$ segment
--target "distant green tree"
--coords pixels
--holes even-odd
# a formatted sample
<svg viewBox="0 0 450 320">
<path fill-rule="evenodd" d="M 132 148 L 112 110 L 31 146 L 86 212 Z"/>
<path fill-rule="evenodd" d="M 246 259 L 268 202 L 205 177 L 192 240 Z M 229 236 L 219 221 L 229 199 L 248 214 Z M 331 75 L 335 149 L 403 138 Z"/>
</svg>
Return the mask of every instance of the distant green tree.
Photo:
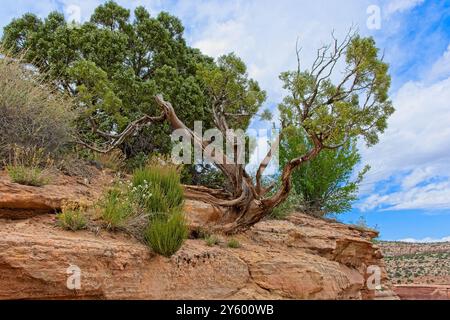
<svg viewBox="0 0 450 320">
<path fill-rule="evenodd" d="M 366 166 L 352 179 L 355 167 L 359 163 L 361 159 L 356 146 L 356 139 L 346 141 L 341 147 L 334 149 L 323 150 L 318 156 L 295 171 L 292 176 L 292 181 L 293 189 L 290 197 L 294 197 L 291 202 L 297 210 L 301 210 L 312 214 L 321 216 L 332 213 L 342 213 L 351 210 L 352 202 L 356 200 L 359 186 L 370 167 Z M 280 165 L 285 166 L 295 154 L 305 153 L 312 146 L 300 128 L 291 127 L 285 133 L 284 138 L 280 145 Z"/>
</svg>

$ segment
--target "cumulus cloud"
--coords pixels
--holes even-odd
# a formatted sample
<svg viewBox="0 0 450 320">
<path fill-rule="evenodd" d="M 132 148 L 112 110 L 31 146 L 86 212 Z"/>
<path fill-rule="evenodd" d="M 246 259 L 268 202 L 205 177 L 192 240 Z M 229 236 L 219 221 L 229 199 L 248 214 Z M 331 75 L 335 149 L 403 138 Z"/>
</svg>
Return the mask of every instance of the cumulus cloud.
<svg viewBox="0 0 450 320">
<path fill-rule="evenodd" d="M 450 182 L 446 181 L 447 182 L 435 183 L 430 183 L 425 185 L 412 188 L 405 188 L 398 192 L 394 192 L 382 195 L 380 194 L 374 194 L 367 197 L 360 207 L 363 211 L 379 208 L 386 210 L 403 210 L 410 209 L 435 210 L 450 209 Z"/>
<path fill-rule="evenodd" d="M 430 84 L 426 82 L 408 82 L 398 92 L 393 100 L 397 111 L 389 121 L 389 128 L 382 137 L 379 144 L 370 149 L 362 148 L 364 162 L 370 163 L 373 169 L 368 178 L 369 187 L 364 190 L 366 196 L 359 205 L 360 209 L 367 210 L 378 208 L 393 210 L 416 209 L 450 209 L 450 104 L 450 77 Z M 448 55 L 447 51 L 438 61 L 444 61 Z"/>
<path fill-rule="evenodd" d="M 297 39 L 303 48 L 302 55 L 302 67 L 307 68 L 312 62 L 317 48 L 331 41 L 331 33 L 334 29 L 336 34 L 341 39 L 353 24 L 363 26 L 361 32 L 365 31 L 367 15 L 366 10 L 371 1 L 327 1 L 321 0 L 312 2 L 292 0 L 278 1 L 261 0 L 231 1 L 226 2 L 213 0 L 208 2 L 207 9 L 202 8 L 203 2 L 180 2 L 184 5 L 175 7 L 175 12 L 195 25 L 201 24 L 201 28 L 197 28 L 190 35 L 191 43 L 206 53 L 215 57 L 231 52 L 236 52 L 248 65 L 250 75 L 259 81 L 263 88 L 267 89 L 269 94 L 269 103 L 275 104 L 279 102 L 282 96 L 282 85 L 277 76 L 282 72 L 296 67 L 295 47 Z M 200 12 L 195 16 L 189 15 L 193 12 Z"/>
</svg>

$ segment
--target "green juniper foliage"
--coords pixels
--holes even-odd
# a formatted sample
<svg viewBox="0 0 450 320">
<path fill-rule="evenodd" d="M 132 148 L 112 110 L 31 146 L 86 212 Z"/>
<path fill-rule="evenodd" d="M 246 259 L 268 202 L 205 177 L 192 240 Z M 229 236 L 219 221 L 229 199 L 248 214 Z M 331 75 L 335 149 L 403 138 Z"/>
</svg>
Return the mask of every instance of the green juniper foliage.
<svg viewBox="0 0 450 320">
<path fill-rule="evenodd" d="M 295 127 L 302 127 L 308 135 L 316 135 L 327 146 L 332 146 L 342 142 L 345 138 L 358 137 L 364 138 L 368 146 L 372 146 L 378 142 L 380 133 L 384 132 L 387 126 L 387 120 L 395 110 L 388 96 L 391 81 L 388 71 L 388 65 L 380 59 L 378 49 L 373 38 L 363 38 L 357 35 L 352 35 L 347 38 L 348 45 L 343 47 L 343 52 L 337 52 L 335 56 L 310 70 L 283 72 L 280 77 L 289 93 L 279 107 L 284 128 Z M 342 56 L 346 64 L 343 80 L 335 84 L 327 74 L 335 72 L 336 62 Z"/>
<path fill-rule="evenodd" d="M 358 139 L 363 138 L 369 147 L 377 143 L 380 135 L 387 128 L 387 119 L 395 111 L 388 96 L 391 81 L 388 71 L 388 65 L 379 57 L 379 51 L 372 38 L 364 38 L 350 32 L 342 43 L 335 42 L 318 50 L 317 57 L 311 69 L 302 70 L 299 65 L 297 70 L 282 73 L 280 77 L 288 93 L 279 107 L 283 136 L 280 149 L 280 157 L 283 165 L 297 167 L 291 175 L 295 197 L 306 210 L 321 214 L 345 212 L 351 208 L 351 203 L 356 197 L 358 187 L 369 167 L 364 168 L 355 180 L 351 180 L 353 168 L 361 161 L 355 145 Z M 346 63 L 342 66 L 338 64 L 338 60 Z"/>
<path fill-rule="evenodd" d="M 62 13 L 52 12 L 43 20 L 32 14 L 26 14 L 20 18 L 15 19 L 5 27 L 2 40 L 4 46 L 16 53 L 25 50 L 25 58 L 48 75 L 58 88 L 75 97 L 82 112 L 78 124 L 86 140 L 94 140 L 87 129 L 87 117 L 94 117 L 100 129 L 107 131 L 112 130 L 122 130 L 131 121 L 144 114 L 160 114 L 153 98 L 155 94 L 161 93 L 176 106 L 178 115 L 187 125 L 192 125 L 194 120 L 201 119 L 208 121 L 207 106 L 208 98 L 203 92 L 201 80 L 197 75 L 198 64 L 214 64 L 212 59 L 187 46 L 183 36 L 184 28 L 179 19 L 167 13 L 163 12 L 154 17 L 143 7 L 137 7 L 134 11 L 134 19 L 131 21 L 131 12 L 112 1 L 108 1 L 96 8 L 89 21 L 75 27 L 65 19 Z M 170 148 L 167 126 L 156 126 L 144 130 L 143 134 L 135 137 L 123 147 L 127 156 L 133 156 L 141 152 L 159 151 L 168 152 Z"/>
</svg>

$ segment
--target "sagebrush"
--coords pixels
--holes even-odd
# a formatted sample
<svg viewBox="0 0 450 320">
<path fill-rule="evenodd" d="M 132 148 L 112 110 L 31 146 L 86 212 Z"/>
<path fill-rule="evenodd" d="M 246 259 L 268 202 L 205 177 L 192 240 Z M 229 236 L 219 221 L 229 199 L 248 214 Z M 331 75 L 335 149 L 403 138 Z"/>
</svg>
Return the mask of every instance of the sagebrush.
<svg viewBox="0 0 450 320">
<path fill-rule="evenodd" d="M 13 146 L 42 148 L 46 153 L 54 153 L 70 141 L 73 130 L 73 123 L 75 116 L 71 99 L 51 87 L 45 78 L 45 74 L 39 73 L 19 56 L 12 57 L 6 50 L 0 47 L 0 158 L 5 159 L 9 157 Z"/>
</svg>

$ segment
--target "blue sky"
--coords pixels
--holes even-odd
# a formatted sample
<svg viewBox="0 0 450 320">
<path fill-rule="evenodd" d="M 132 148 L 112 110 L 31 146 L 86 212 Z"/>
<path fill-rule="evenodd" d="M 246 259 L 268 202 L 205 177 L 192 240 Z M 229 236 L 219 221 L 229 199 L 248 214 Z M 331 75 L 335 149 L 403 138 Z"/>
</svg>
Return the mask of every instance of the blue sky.
<svg viewBox="0 0 450 320">
<path fill-rule="evenodd" d="M 367 149 L 364 145 L 360 146 L 364 164 L 369 163 L 372 168 L 361 188 L 360 197 L 353 211 L 340 217 L 344 222 L 357 221 L 362 214 L 370 226 L 377 226 L 381 232 L 381 238 L 387 240 L 412 239 L 428 241 L 446 239 L 450 236 L 450 0 L 318 0 L 314 1 L 288 0 L 195 0 L 190 1 L 134 0 L 117 2 L 129 8 L 144 4 L 154 15 L 161 10 L 169 11 L 181 18 L 186 27 L 186 37 L 191 45 L 199 48 L 205 53 L 216 56 L 233 51 L 243 58 L 249 68 L 249 72 L 269 94 L 267 106 L 273 109 L 284 95 L 278 77 L 279 73 L 295 67 L 295 43 L 298 38 L 302 47 L 302 62 L 304 66 L 310 65 L 317 48 L 330 41 L 330 34 L 333 29 L 337 36 L 343 36 L 351 25 L 357 25 L 361 34 L 374 36 L 379 46 L 385 53 L 385 60 L 390 64 L 393 81 L 391 96 L 397 111 L 389 121 L 389 128 L 375 147 Z M 105 1 L 95 0 L 3 0 L 0 12 L 0 29 L 12 19 L 28 11 L 44 17 L 52 10 L 64 11 L 69 18 L 87 20 L 95 7 Z M 380 29 L 368 29 L 367 20 L 371 17 L 366 10 L 374 4 L 380 11 Z M 254 122 L 253 127 L 262 127 L 264 123 Z"/>
</svg>

